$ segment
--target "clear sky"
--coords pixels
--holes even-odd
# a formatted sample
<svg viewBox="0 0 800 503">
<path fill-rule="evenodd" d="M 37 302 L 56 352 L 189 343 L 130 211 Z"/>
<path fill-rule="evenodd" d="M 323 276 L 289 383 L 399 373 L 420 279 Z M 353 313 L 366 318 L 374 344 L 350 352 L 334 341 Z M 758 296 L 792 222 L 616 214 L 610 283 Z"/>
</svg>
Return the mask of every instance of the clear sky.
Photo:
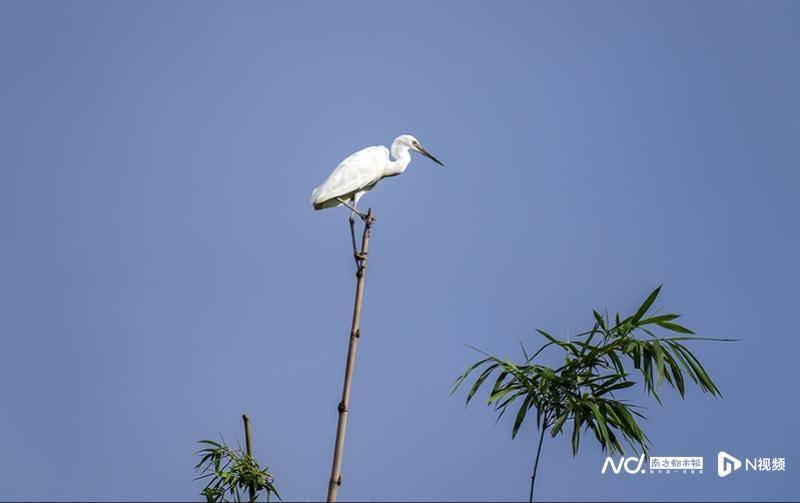
<svg viewBox="0 0 800 503">
<path fill-rule="evenodd" d="M 684 323 L 706 336 L 742 338 L 735 344 L 698 344 L 694 347 L 725 395 L 725 401 L 703 396 L 693 388 L 683 402 L 671 393 L 663 408 L 644 397 L 654 455 L 705 456 L 704 475 L 601 476 L 602 452 L 587 440 L 574 460 L 565 437 L 545 442 L 537 494 L 541 499 L 800 499 L 796 369 L 800 340 L 796 323 L 800 209 L 800 2 L 364 2 L 359 3 L 9 2 L 0 4 L 0 440 L 0 499 L 200 499 L 193 472 L 195 441 L 205 437 L 241 438 L 240 413 L 252 415 L 256 456 L 271 466 L 285 499 L 304 500 L 324 498 L 330 465 L 354 288 L 346 210 L 311 211 L 309 194 L 340 160 L 363 146 L 389 143 L 402 132 L 417 135 L 446 168 L 416 156 L 405 175 L 384 182 L 361 201 L 376 212 L 343 475 L 342 499 L 525 499 L 536 437 L 530 426 L 512 443 L 507 420 L 495 425 L 492 410 L 449 396 L 451 382 L 476 356 L 464 343 L 516 358 L 520 338 L 535 347 L 537 326 L 561 334 L 590 326 L 592 308 L 629 311 L 656 285 L 665 284 L 659 307 L 685 314 Z M 720 480 L 714 466 L 719 449 L 740 457 L 787 457 L 787 473 L 742 473 Z"/>
</svg>

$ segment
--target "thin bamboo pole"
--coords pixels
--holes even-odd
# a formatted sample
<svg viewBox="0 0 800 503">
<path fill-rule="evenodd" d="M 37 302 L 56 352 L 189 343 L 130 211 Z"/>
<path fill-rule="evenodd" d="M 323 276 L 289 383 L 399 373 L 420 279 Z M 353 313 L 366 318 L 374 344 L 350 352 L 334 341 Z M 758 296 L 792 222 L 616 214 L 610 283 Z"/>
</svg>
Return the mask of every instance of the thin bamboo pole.
<svg viewBox="0 0 800 503">
<path fill-rule="evenodd" d="M 250 423 L 248 415 L 243 414 L 242 418 L 243 418 L 245 434 L 246 452 L 248 457 L 251 459 L 253 458 L 252 449 L 252 444 Z M 249 502 L 254 503 L 256 500 L 256 490 L 255 485 L 251 484 L 249 488 Z"/>
<path fill-rule="evenodd" d="M 338 491 L 342 483 L 341 476 L 341 471 L 348 414 L 352 377 L 355 361 L 357 347 L 360 337 L 360 321 L 364 288 L 368 249 L 372 225 L 375 220 L 370 207 L 366 217 L 360 252 L 356 255 L 357 267 L 356 276 L 357 280 L 354 306 L 344 380 L 342 399 L 338 406 L 338 422 L 331 474 L 327 495 L 327 502 L 336 502 Z"/>
<path fill-rule="evenodd" d="M 537 471 L 540 457 L 544 434 L 548 426 L 545 421 L 542 424 L 538 446 L 535 461 L 531 478 L 530 492 L 529 499 L 529 503 L 534 503 L 534 488 Z"/>
</svg>

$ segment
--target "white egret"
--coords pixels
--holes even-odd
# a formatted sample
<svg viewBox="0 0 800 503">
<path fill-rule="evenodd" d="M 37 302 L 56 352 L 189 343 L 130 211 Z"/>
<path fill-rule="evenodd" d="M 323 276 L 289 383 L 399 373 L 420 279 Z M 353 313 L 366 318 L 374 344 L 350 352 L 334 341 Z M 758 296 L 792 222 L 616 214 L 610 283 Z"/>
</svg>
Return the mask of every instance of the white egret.
<svg viewBox="0 0 800 503">
<path fill-rule="evenodd" d="M 363 220 L 366 216 L 358 211 L 357 206 L 359 199 L 382 179 L 398 175 L 405 171 L 411 160 L 410 151 L 416 151 L 429 158 L 441 166 L 445 166 L 441 162 L 423 148 L 418 140 L 413 135 L 401 135 L 395 139 L 391 146 L 391 150 L 382 145 L 365 148 L 353 154 L 340 163 L 322 184 L 313 191 L 311 201 L 315 210 L 336 207 L 342 205 L 347 206 L 351 211 L 349 219 L 354 251 L 357 253 L 354 226 L 354 215 L 359 215 Z"/>
</svg>

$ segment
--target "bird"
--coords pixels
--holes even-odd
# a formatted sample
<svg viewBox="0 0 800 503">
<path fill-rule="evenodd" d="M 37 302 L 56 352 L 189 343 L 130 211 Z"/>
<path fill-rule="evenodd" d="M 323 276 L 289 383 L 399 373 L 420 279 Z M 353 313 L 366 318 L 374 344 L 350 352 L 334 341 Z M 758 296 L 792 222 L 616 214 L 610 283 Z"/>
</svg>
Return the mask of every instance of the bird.
<svg viewBox="0 0 800 503">
<path fill-rule="evenodd" d="M 408 133 L 396 137 L 389 149 L 383 145 L 367 147 L 351 155 L 341 162 L 322 183 L 312 193 L 311 202 L 315 210 L 319 210 L 341 206 L 346 206 L 351 210 L 349 220 L 354 252 L 358 257 L 354 227 L 356 214 L 364 221 L 367 217 L 356 208 L 360 198 L 375 187 L 382 179 L 400 175 L 406 170 L 411 160 L 410 152 L 415 151 L 427 157 L 442 167 L 445 165 L 426 150 L 418 139 Z"/>
</svg>

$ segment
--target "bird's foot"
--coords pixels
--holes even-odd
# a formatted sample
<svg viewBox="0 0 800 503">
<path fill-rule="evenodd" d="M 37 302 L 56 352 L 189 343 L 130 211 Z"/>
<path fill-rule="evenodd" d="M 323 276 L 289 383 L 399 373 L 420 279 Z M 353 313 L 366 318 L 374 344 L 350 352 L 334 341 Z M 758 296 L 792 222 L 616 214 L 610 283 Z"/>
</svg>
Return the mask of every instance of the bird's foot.
<svg viewBox="0 0 800 503">
<path fill-rule="evenodd" d="M 367 253 L 358 252 L 354 252 L 354 257 L 357 263 L 364 261 L 367 257 Z"/>
</svg>

